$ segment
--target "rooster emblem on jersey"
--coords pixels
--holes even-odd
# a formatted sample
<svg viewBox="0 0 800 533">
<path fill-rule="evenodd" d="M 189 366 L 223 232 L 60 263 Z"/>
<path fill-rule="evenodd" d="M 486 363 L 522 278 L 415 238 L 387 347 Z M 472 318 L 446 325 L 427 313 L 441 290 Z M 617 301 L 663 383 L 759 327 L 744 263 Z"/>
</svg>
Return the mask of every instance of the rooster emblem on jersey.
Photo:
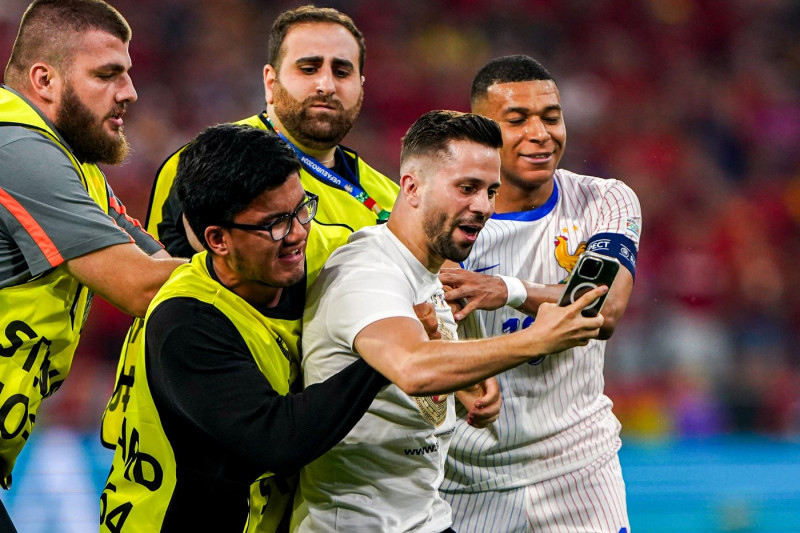
<svg viewBox="0 0 800 533">
<path fill-rule="evenodd" d="M 587 243 L 584 241 L 578 244 L 574 253 L 569 252 L 566 236 L 557 236 L 554 242 L 555 248 L 554 253 L 557 263 L 569 273 L 573 270 L 578 258 L 586 249 Z M 566 282 L 566 278 L 561 282 L 562 283 Z"/>
</svg>

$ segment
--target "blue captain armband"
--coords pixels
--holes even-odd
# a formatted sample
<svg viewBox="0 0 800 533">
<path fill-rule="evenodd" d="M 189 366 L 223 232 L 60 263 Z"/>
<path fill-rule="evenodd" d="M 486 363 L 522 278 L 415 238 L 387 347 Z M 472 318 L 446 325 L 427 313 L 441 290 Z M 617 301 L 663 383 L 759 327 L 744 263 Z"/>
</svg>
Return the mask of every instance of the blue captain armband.
<svg viewBox="0 0 800 533">
<path fill-rule="evenodd" d="M 637 248 L 635 243 L 630 238 L 618 233 L 600 233 L 591 237 L 587 243 L 586 250 L 615 258 L 619 260 L 622 265 L 628 269 L 635 279 L 635 271 L 637 255 Z"/>
</svg>

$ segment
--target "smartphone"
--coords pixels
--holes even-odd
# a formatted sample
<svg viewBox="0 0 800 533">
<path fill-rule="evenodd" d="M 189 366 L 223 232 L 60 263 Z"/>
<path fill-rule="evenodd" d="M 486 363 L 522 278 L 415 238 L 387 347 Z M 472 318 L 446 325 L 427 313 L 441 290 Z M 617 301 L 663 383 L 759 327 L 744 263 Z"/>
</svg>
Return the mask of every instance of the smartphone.
<svg viewBox="0 0 800 533">
<path fill-rule="evenodd" d="M 587 292 L 601 285 L 606 285 L 610 289 L 620 267 L 619 261 L 614 258 L 592 252 L 584 252 L 579 258 L 567 282 L 559 302 L 559 306 L 566 306 L 573 303 Z M 608 293 L 605 293 L 591 304 L 582 310 L 582 315 L 588 317 L 598 316 Z"/>
</svg>

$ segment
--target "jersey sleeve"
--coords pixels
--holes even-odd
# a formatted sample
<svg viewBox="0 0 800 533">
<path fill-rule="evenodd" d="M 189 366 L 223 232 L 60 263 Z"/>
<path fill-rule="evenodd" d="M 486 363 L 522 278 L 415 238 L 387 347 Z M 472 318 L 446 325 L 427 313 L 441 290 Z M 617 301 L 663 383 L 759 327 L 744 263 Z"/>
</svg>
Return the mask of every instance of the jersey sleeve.
<svg viewBox="0 0 800 533">
<path fill-rule="evenodd" d="M 635 276 L 635 269 L 641 232 L 642 220 L 641 208 L 638 198 L 631 188 L 615 179 L 613 183 L 606 191 L 600 205 L 600 216 L 594 228 L 593 234 L 587 242 L 587 250 L 614 257 Z"/>
<path fill-rule="evenodd" d="M 3 170 L 0 176 L 0 226 L 4 235 L 14 243 L 5 250 L 10 255 L 16 252 L 22 255 L 30 275 L 36 276 L 69 260 L 111 245 L 132 242 L 132 238 L 116 224 L 90 196 L 82 184 L 79 176 L 68 157 L 52 142 L 33 132 L 24 132 L 17 139 L 0 147 L 0 166 Z"/>
<path fill-rule="evenodd" d="M 108 186 L 109 208 L 109 215 L 115 220 L 116 224 L 130 235 L 139 248 L 149 255 L 157 252 L 165 248 L 152 236 L 146 232 L 139 221 L 128 214 L 125 206 L 119 198 L 115 196 L 110 186 Z"/>
<path fill-rule="evenodd" d="M 147 378 L 168 437 L 178 453 L 191 453 L 199 441 L 210 470 L 231 469 L 226 475 L 239 475 L 243 472 L 253 479 L 267 472 L 285 475 L 291 474 L 338 443 L 361 418 L 378 392 L 389 381 L 360 360 L 326 381 L 295 395 L 279 396 L 258 368 L 245 342 L 229 319 L 214 306 L 189 298 L 173 298 L 159 305 L 148 320 L 146 331 L 147 355 Z"/>
<path fill-rule="evenodd" d="M 332 277 L 336 279 L 324 289 L 315 284 L 312 293 L 326 299 L 325 324 L 328 336 L 337 344 L 355 352 L 354 343 L 355 337 L 367 326 L 382 319 L 398 317 L 417 319 L 410 302 L 414 302 L 414 292 L 401 272 L 388 265 L 378 265 L 368 269 L 361 268 L 348 261 L 343 261 L 323 270 L 321 277 Z"/>
</svg>

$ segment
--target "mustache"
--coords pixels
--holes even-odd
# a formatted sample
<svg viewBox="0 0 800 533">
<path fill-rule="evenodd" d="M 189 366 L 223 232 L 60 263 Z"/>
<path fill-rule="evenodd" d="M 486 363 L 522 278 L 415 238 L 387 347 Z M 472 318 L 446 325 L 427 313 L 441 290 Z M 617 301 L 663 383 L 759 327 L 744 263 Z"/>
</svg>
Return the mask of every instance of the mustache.
<svg viewBox="0 0 800 533">
<path fill-rule="evenodd" d="M 115 116 L 121 116 L 126 112 L 128 104 L 128 102 L 122 102 L 114 107 L 110 113 L 109 113 L 108 117 Z"/>
<path fill-rule="evenodd" d="M 455 222 L 454 226 L 467 225 L 479 225 L 482 227 L 489 216 L 472 215 L 474 216 L 471 216 L 459 219 Z"/>
<path fill-rule="evenodd" d="M 333 107 L 339 111 L 344 111 L 344 108 L 342 104 L 339 100 L 333 98 L 333 96 L 320 96 L 316 95 L 314 96 L 310 96 L 303 100 L 303 107 L 310 107 L 316 105 L 323 105 Z"/>
</svg>

